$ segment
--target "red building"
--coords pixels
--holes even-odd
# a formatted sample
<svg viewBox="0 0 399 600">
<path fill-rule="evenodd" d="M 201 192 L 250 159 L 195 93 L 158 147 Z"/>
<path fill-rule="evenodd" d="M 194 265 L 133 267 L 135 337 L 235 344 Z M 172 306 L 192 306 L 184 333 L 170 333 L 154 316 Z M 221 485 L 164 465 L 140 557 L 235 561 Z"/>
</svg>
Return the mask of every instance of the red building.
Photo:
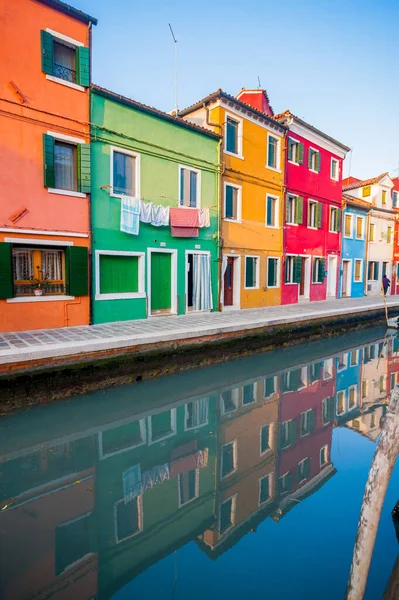
<svg viewBox="0 0 399 600">
<path fill-rule="evenodd" d="M 279 498 L 279 506 L 286 495 L 293 496 L 304 494 L 316 483 L 321 482 L 333 474 L 333 467 L 331 463 L 331 454 L 332 432 L 334 424 L 335 368 L 334 360 L 330 358 L 320 362 L 286 371 L 281 377 L 281 393 L 279 409 L 280 430 L 279 435 L 279 452 L 277 472 L 277 494 Z"/>
<path fill-rule="evenodd" d="M 296 303 L 300 300 L 324 300 L 328 297 L 337 298 L 340 258 L 340 238 L 342 187 L 342 163 L 349 148 L 300 119 L 288 111 L 274 117 L 289 127 L 286 148 L 285 178 L 286 192 L 284 228 L 284 267 L 282 275 L 282 304 Z"/>
<path fill-rule="evenodd" d="M 394 186 L 392 189 L 392 206 L 395 213 L 394 237 L 393 248 L 392 277 L 391 280 L 391 294 L 399 294 L 399 177 L 393 178 L 392 179 Z"/>
</svg>

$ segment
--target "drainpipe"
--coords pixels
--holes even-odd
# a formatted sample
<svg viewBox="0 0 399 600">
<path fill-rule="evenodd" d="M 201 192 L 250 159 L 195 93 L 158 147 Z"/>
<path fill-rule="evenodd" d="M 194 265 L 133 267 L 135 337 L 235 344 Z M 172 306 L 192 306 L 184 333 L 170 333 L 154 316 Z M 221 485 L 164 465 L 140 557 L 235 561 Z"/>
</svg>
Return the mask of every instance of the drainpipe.
<svg viewBox="0 0 399 600">
<path fill-rule="evenodd" d="M 343 259 L 343 250 L 344 228 L 345 222 L 344 215 L 347 205 L 346 200 L 342 206 L 341 215 L 341 219 L 340 234 L 341 238 L 340 240 L 341 256 L 339 261 L 338 270 L 338 299 L 342 299 L 342 281 Z"/>
<path fill-rule="evenodd" d="M 219 128 L 220 135 L 222 136 L 220 140 L 218 149 L 219 159 L 217 183 L 217 231 L 218 257 L 218 298 L 217 307 L 218 311 L 221 311 L 221 289 L 222 283 L 221 279 L 222 271 L 222 256 L 223 240 L 221 234 L 221 209 L 223 200 L 222 197 L 223 190 L 222 181 L 222 175 L 224 171 L 223 158 L 223 149 L 222 145 L 223 139 L 223 128 L 221 124 L 210 121 L 210 114 L 209 107 L 203 102 L 203 107 L 206 112 L 206 124 L 210 127 L 215 127 Z"/>
<path fill-rule="evenodd" d="M 365 255 L 364 276 L 364 296 L 367 296 L 367 280 L 368 266 L 369 244 L 369 239 L 370 217 L 370 212 L 369 210 L 367 214 L 366 227 L 366 251 Z"/>
</svg>

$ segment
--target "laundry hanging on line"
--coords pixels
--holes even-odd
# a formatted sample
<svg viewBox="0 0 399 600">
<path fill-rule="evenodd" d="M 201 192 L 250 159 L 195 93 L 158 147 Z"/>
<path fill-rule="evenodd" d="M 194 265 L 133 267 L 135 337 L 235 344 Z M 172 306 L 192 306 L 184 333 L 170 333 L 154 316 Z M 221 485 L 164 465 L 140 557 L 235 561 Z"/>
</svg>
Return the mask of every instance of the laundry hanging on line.
<svg viewBox="0 0 399 600">
<path fill-rule="evenodd" d="M 142 222 L 150 224 L 157 227 L 162 226 L 169 226 L 169 206 L 157 205 L 150 202 L 146 202 L 140 201 L 140 219 Z"/>
<path fill-rule="evenodd" d="M 122 196 L 121 201 L 120 229 L 120 231 L 130 234 L 135 235 L 139 235 L 140 213 L 140 199 L 127 196 Z"/>
<path fill-rule="evenodd" d="M 198 237 L 199 219 L 199 213 L 197 209 L 181 208 L 170 208 L 171 235 L 174 237 L 182 237 L 186 238 L 191 237 Z"/>
</svg>

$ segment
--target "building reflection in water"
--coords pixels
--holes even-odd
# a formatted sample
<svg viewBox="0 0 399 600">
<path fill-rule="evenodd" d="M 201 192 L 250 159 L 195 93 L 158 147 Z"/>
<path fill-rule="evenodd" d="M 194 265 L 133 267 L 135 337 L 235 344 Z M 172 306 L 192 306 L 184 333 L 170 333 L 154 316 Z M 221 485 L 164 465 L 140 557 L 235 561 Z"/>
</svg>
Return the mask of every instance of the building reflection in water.
<svg viewBox="0 0 399 600">
<path fill-rule="evenodd" d="M 399 344 L 395 337 L 328 354 L 329 341 L 323 344 L 324 354 L 305 364 L 289 355 L 283 369 L 261 375 L 258 365 L 252 378 L 250 367 L 239 384 L 227 385 L 225 381 L 197 396 L 174 400 L 175 394 L 168 392 L 162 402 L 142 402 L 139 409 L 122 410 L 116 400 L 106 424 L 97 424 L 94 407 L 90 425 L 86 430 L 67 434 L 31 447 L 20 438 L 11 452 L 2 453 L 0 485 L 0 597 L 4 600 L 54 597 L 58 600 L 73 598 L 110 598 L 116 591 L 150 566 L 192 540 L 213 560 L 268 518 L 278 522 L 285 514 L 327 482 L 336 472 L 330 458 L 333 427 L 347 427 L 375 442 L 379 434 L 390 391 L 399 380 Z M 78 399 L 74 409 L 80 411 Z"/>
</svg>

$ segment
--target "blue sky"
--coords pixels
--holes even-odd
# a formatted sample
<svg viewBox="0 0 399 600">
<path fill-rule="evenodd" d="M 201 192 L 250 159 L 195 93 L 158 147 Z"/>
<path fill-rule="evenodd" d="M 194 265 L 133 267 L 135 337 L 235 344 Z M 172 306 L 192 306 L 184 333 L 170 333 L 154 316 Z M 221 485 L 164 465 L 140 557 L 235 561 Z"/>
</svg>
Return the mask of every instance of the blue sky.
<svg viewBox="0 0 399 600">
<path fill-rule="evenodd" d="M 254 0 L 250 2 L 219 0 L 196 2 L 186 0 L 69 0 L 73 5 L 97 17 L 100 21 L 93 33 L 93 82 L 165 111 L 174 109 L 174 77 L 173 44 L 168 26 L 170 21 L 178 39 L 179 57 L 179 108 L 185 107 L 220 87 L 235 96 L 242 87 L 257 88 L 258 78 L 267 90 L 275 113 L 287 109 L 352 148 L 351 174 L 365 179 L 386 171 L 397 176 L 399 164 L 399 118 L 398 114 L 399 81 L 398 72 L 399 62 L 398 43 L 399 1 L 392 0 L 288 0 L 278 3 L 267 0 Z M 345 175 L 350 170 L 346 160 Z"/>
</svg>

